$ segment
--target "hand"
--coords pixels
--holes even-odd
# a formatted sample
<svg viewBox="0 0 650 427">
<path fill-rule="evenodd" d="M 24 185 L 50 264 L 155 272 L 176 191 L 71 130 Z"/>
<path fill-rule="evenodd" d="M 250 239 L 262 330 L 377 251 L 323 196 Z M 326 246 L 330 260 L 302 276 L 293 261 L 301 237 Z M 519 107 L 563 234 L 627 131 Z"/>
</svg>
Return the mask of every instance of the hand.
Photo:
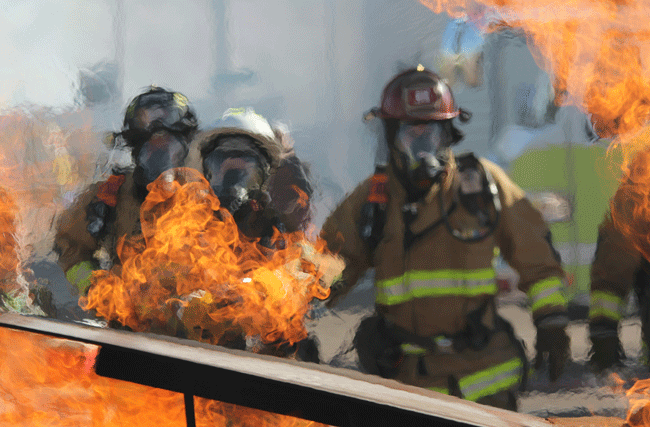
<svg viewBox="0 0 650 427">
<path fill-rule="evenodd" d="M 306 318 L 311 321 L 319 320 L 327 315 L 330 311 L 323 300 L 313 299 L 310 303 L 310 308 L 307 314 Z"/>
<path fill-rule="evenodd" d="M 560 376 L 563 370 L 565 364 L 569 356 L 569 338 L 565 330 L 568 319 L 565 315 L 553 315 L 546 318 L 537 324 L 537 337 L 535 346 L 536 352 L 535 369 L 539 369 L 545 359 L 548 360 L 549 370 L 549 378 L 551 382 L 555 382 Z"/>
<path fill-rule="evenodd" d="M 86 218 L 87 222 L 87 231 L 95 238 L 100 238 L 106 233 L 106 224 L 108 221 L 110 210 L 109 206 L 101 201 L 93 201 L 87 208 L 87 214 Z"/>
<path fill-rule="evenodd" d="M 617 325 L 615 322 L 602 321 L 604 322 L 595 322 L 590 324 L 590 339 L 592 343 L 592 347 L 590 352 L 591 356 L 589 362 L 594 369 L 599 372 L 617 365 L 622 367 L 622 360 L 626 358 L 618 336 Z"/>
<path fill-rule="evenodd" d="M 341 280 L 336 280 L 330 287 L 330 293 L 329 297 L 325 300 L 325 304 L 328 309 L 334 307 L 341 297 L 345 295 L 347 288 L 345 281 Z"/>
</svg>

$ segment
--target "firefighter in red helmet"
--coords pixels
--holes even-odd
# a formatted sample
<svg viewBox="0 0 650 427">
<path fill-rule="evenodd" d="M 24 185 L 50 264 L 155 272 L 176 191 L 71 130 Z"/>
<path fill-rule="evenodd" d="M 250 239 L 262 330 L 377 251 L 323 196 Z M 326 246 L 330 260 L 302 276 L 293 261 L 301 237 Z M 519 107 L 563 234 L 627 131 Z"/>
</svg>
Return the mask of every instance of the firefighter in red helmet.
<svg viewBox="0 0 650 427">
<path fill-rule="evenodd" d="M 331 214 L 323 226 L 321 236 L 346 260 L 346 267 L 332 291 L 328 306 L 333 306 L 356 283 L 365 270 L 375 268 L 376 313 L 362 321 L 354 340 L 361 366 L 364 371 L 493 406 L 516 410 L 516 390 L 524 386 L 528 369 L 522 345 L 514 336 L 512 327 L 497 314 L 495 306 L 497 287 L 492 263 L 497 249 L 520 274 L 519 288 L 528 294 L 537 331 L 538 364 L 547 359 L 551 380 L 557 379 L 568 355 L 568 338 L 565 332 L 568 318 L 563 288 L 564 275 L 557 252 L 552 247 L 550 233 L 540 214 L 500 167 L 471 153 L 455 156 L 450 148 L 464 137 L 453 120 L 467 121 L 471 114 L 458 108 L 448 84 L 434 73 L 419 65 L 394 77 L 383 90 L 380 108 L 367 113 L 366 118 L 377 117 L 382 120 L 388 152 L 387 164 L 379 167 L 374 176 L 360 184 Z"/>
</svg>

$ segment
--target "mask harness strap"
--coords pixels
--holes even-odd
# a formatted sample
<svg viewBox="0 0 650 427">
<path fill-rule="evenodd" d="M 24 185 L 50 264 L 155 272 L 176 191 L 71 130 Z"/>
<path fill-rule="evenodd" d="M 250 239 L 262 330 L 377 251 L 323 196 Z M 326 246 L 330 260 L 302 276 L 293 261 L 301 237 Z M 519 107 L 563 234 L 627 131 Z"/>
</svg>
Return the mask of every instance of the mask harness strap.
<svg viewBox="0 0 650 427">
<path fill-rule="evenodd" d="M 453 201 L 448 210 L 444 211 L 443 216 L 419 233 L 416 234 L 412 232 L 411 227 L 412 222 L 417 218 L 417 205 L 414 203 L 407 203 L 402 207 L 403 219 L 405 227 L 404 242 L 404 250 L 407 251 L 420 239 L 441 225 L 446 222 L 446 218 L 454 212 L 457 207 L 457 203 Z"/>
<path fill-rule="evenodd" d="M 487 183 L 486 187 L 479 197 L 484 197 L 491 196 L 491 202 L 495 212 L 493 221 L 486 212 L 484 221 L 486 222 L 488 228 L 481 232 L 475 231 L 473 235 L 468 236 L 461 231 L 453 227 L 449 221 L 449 217 L 450 211 L 444 209 L 444 200 L 442 192 L 438 192 L 440 205 L 441 219 L 452 236 L 464 242 L 471 243 L 476 243 L 483 240 L 492 234 L 496 229 L 499 222 L 501 207 L 498 190 L 495 182 L 491 174 L 487 170 L 483 169 L 484 176 Z M 454 200 L 451 207 L 455 207 L 456 202 Z M 483 213 L 479 211 L 478 213 Z"/>
</svg>

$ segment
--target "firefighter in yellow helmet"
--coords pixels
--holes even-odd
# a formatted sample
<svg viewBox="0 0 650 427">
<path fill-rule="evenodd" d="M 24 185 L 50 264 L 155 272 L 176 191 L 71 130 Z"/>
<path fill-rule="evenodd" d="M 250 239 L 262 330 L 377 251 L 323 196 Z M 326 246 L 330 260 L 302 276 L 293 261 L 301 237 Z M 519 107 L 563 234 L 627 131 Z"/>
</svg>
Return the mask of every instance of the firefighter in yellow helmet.
<svg viewBox="0 0 650 427">
<path fill-rule="evenodd" d="M 525 385 L 527 360 L 520 342 L 515 337 L 511 326 L 497 314 L 495 306 L 497 287 L 492 264 L 496 247 L 520 275 L 519 288 L 528 295 L 537 332 L 538 363 L 548 359 L 551 381 L 558 378 L 568 354 L 568 338 L 565 332 L 568 318 L 563 288 L 564 275 L 557 252 L 552 247 L 549 231 L 539 212 L 533 208 L 522 192 L 496 164 L 470 154 L 454 156 L 450 148 L 464 136 L 453 124 L 453 119 L 469 120 L 469 113 L 459 109 L 446 82 L 420 65 L 394 77 L 383 90 L 380 108 L 366 115 L 381 118 L 388 147 L 388 163 L 346 197 L 324 223 L 321 235 L 347 262 L 340 280 L 334 284 L 328 306 L 333 306 L 356 283 L 365 270 L 375 268 L 376 314 L 363 320 L 354 340 L 363 371 L 494 406 L 516 410 L 515 390 Z"/>
<path fill-rule="evenodd" d="M 168 169 L 183 166 L 190 149 L 190 144 L 198 128 L 198 122 L 193 109 L 184 95 L 153 86 L 132 100 L 126 110 L 122 130 L 113 137 L 130 148 L 135 166 L 132 170 L 114 170 L 107 180 L 93 184 L 80 195 L 72 206 L 62 214 L 58 221 L 54 247 L 59 256 L 58 261 L 70 283 L 77 287 L 81 295 L 85 295 L 91 283 L 90 277 L 93 270 L 101 269 L 108 270 L 115 263 L 119 263 L 116 250 L 116 243 L 120 237 L 140 234 L 140 207 L 147 194 L 147 185 Z"/>
</svg>

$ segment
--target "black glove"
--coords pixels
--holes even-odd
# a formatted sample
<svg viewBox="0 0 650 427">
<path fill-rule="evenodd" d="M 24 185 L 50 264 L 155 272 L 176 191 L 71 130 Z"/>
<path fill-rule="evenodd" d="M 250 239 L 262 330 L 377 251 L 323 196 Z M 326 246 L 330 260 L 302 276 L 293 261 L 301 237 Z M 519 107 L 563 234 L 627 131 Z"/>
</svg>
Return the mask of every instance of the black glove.
<svg viewBox="0 0 650 427">
<path fill-rule="evenodd" d="M 106 233 L 106 226 L 109 221 L 109 217 L 112 209 L 104 202 L 97 200 L 88 205 L 86 213 L 87 227 L 88 232 L 95 238 L 99 239 Z"/>
<path fill-rule="evenodd" d="M 535 324 L 537 328 L 535 369 L 539 369 L 545 359 L 548 361 L 549 369 L 549 378 L 551 382 L 555 382 L 560 376 L 563 370 L 565 364 L 569 356 L 569 338 L 565 331 L 566 326 L 568 323 L 568 316 L 563 313 L 547 315 L 535 321 Z"/>
<path fill-rule="evenodd" d="M 346 293 L 347 285 L 345 281 L 341 279 L 334 281 L 330 287 L 330 293 L 329 297 L 325 301 L 325 306 L 330 309 L 334 307 L 339 301 L 341 297 Z"/>
<path fill-rule="evenodd" d="M 590 339 L 592 343 L 592 347 L 590 353 L 591 356 L 589 362 L 592 367 L 598 372 L 605 370 L 614 366 L 622 366 L 622 360 L 626 357 L 622 348 L 618 335 L 618 327 L 617 322 L 604 320 L 602 321 L 594 322 L 589 325 L 590 333 Z"/>
</svg>

